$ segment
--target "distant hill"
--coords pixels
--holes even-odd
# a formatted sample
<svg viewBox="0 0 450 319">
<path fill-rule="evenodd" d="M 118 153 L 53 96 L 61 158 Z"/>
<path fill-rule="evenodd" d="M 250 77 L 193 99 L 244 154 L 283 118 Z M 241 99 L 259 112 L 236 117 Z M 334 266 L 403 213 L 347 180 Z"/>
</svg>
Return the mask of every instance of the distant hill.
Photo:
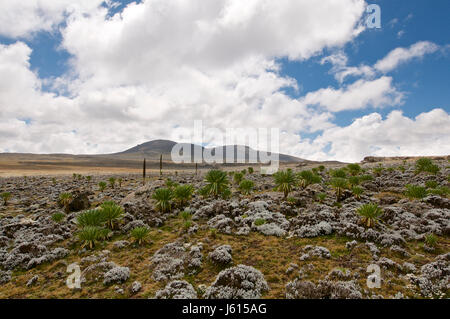
<svg viewBox="0 0 450 319">
<path fill-rule="evenodd" d="M 168 140 L 154 140 L 136 146 L 122 152 L 111 155 L 129 158 L 142 158 L 144 157 L 150 160 L 157 160 L 162 153 L 164 160 L 171 160 L 171 153 L 173 146 L 177 144 L 176 142 Z M 197 149 L 210 152 L 214 156 L 218 152 L 222 151 L 223 159 L 225 159 L 227 152 L 234 148 L 234 160 L 241 162 L 245 159 L 248 161 L 250 153 L 254 152 L 259 162 L 261 159 L 261 152 L 254 150 L 247 146 L 245 146 L 244 156 L 238 156 L 238 146 L 236 145 L 225 146 L 207 149 L 199 145 L 191 144 L 183 144 L 187 147 L 191 147 L 191 153 L 193 158 L 194 150 Z M 292 156 L 283 154 L 279 154 L 279 162 L 307 162 L 306 160 Z"/>
</svg>

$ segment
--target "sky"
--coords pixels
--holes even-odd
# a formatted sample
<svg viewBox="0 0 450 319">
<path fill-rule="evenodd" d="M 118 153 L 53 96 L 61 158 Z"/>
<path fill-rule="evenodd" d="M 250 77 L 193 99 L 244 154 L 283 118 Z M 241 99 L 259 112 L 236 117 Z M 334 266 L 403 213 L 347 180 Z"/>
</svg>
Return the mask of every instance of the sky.
<svg viewBox="0 0 450 319">
<path fill-rule="evenodd" d="M 224 130 L 228 128 L 280 128 L 280 152 L 312 160 L 360 161 L 366 156 L 450 155 L 450 18 L 450 0 L 392 0 L 281 0 L 277 1 L 261 0 L 149 0 L 143 1 L 59 0 L 0 1 L 0 152 L 96 154 L 118 152 L 147 141 L 160 138 L 188 142 L 195 120 L 202 120 L 205 126 Z M 367 22 L 367 7 L 377 3 L 381 13 L 380 28 L 372 28 Z M 213 134 L 206 134 L 204 145 L 213 146 L 224 144 Z"/>
</svg>

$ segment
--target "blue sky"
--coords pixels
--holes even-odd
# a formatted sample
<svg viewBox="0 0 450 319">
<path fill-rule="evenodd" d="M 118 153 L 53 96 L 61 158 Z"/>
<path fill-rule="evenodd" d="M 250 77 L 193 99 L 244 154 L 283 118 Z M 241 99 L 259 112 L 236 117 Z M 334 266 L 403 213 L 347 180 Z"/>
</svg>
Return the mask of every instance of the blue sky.
<svg viewBox="0 0 450 319">
<path fill-rule="evenodd" d="M 228 12 L 223 9 L 209 12 L 196 0 L 192 0 L 192 7 L 176 7 L 175 2 L 154 0 L 142 3 L 128 0 L 107 3 L 79 0 L 80 8 L 68 10 L 61 2 L 45 0 L 42 8 L 29 8 L 30 12 L 50 12 L 41 25 L 25 25 L 0 32 L 0 43 L 5 51 L 8 47 L 19 50 L 29 62 L 28 70 L 34 73 L 32 94 L 37 94 L 43 103 L 50 103 L 53 114 L 56 109 L 80 112 L 88 109 L 95 111 L 87 118 L 93 122 L 85 128 L 86 121 L 66 127 L 61 123 L 48 141 L 31 150 L 38 152 L 76 152 L 73 147 L 66 147 L 71 141 L 80 146 L 80 152 L 108 152 L 154 138 L 174 138 L 165 128 L 148 129 L 137 124 L 136 115 L 150 108 L 142 120 L 159 122 L 189 105 L 196 114 L 206 105 L 219 109 L 228 105 L 216 106 L 203 95 L 197 96 L 196 92 L 205 92 L 218 100 L 227 95 L 237 105 L 244 103 L 245 107 L 237 106 L 236 112 L 259 103 L 263 104 L 262 110 L 277 109 L 272 104 L 277 92 L 285 94 L 277 103 L 285 103 L 284 110 L 293 109 L 292 116 L 300 119 L 288 128 L 281 127 L 283 122 L 289 122 L 289 115 L 280 115 L 272 122 L 291 134 L 281 151 L 299 156 L 320 159 L 340 159 L 349 152 L 336 150 L 342 146 L 332 139 L 332 135 L 347 134 L 368 116 L 380 126 L 389 125 L 388 116 L 398 109 L 403 115 L 395 122 L 422 127 L 426 124 L 416 122 L 415 117 L 439 109 L 430 115 L 436 122 L 450 111 L 450 42 L 448 38 L 450 2 L 445 0 L 423 1 L 380 0 L 366 2 L 381 6 L 381 29 L 365 29 L 354 37 L 345 28 L 336 31 L 336 38 L 345 38 L 339 46 L 327 28 L 316 32 L 325 39 L 323 45 L 314 38 L 302 48 L 289 48 L 289 39 L 301 41 L 303 34 L 295 34 L 295 27 L 303 27 L 302 22 L 277 21 L 273 28 L 288 29 L 289 35 L 267 35 L 271 30 L 261 30 L 261 38 L 273 37 L 263 44 L 255 40 L 254 29 L 243 29 L 225 36 L 208 39 L 212 44 L 202 51 L 197 47 L 204 44 L 202 38 L 190 32 L 188 25 L 195 25 L 204 18 L 209 24 L 211 12 Z M 17 101 L 17 109 L 0 115 L 6 127 L 14 127 L 14 119 L 23 121 L 27 127 L 16 143 L 0 144 L 0 151 L 21 151 L 28 145 L 38 145 L 30 140 L 31 131 L 46 136 L 48 127 L 46 112 L 32 112 L 28 101 Z M 248 76 L 238 69 L 235 78 L 244 77 L 230 87 L 236 87 L 253 79 L 258 79 L 247 91 L 255 90 L 259 95 L 240 99 L 241 93 L 227 91 L 230 86 L 209 88 L 205 83 L 179 82 L 179 74 L 163 85 L 169 75 L 185 68 L 196 70 L 197 74 L 210 77 L 206 84 L 224 81 L 225 71 L 234 68 L 237 62 L 250 67 L 253 73 Z M 433 135 L 423 134 L 414 138 L 421 142 L 416 145 L 394 145 L 402 139 L 396 136 L 390 141 L 378 141 L 375 137 L 370 148 L 361 149 L 350 141 L 344 146 L 356 150 L 350 159 L 356 159 L 369 154 L 371 149 L 392 153 L 399 149 L 400 155 L 420 150 L 431 141 L 437 141 L 436 146 L 424 153 L 436 153 L 449 140 L 441 134 Z M 417 43 L 426 43 L 429 51 L 407 59 L 386 71 L 378 72 L 374 65 L 399 47 L 411 51 Z M 356 83 L 369 84 L 378 80 L 389 86 L 378 96 L 369 98 L 367 103 L 353 106 L 347 91 Z M 93 127 L 102 127 L 106 118 L 110 118 L 118 124 L 127 122 L 127 136 L 112 136 L 109 148 Z M 306 28 L 318 28 L 329 21 L 333 14 L 355 18 L 345 7 L 319 13 L 304 0 L 299 6 L 318 15 L 317 27 L 304 24 Z M 338 82 L 339 66 L 324 60 L 334 56 L 345 57 L 346 63 L 341 68 L 368 68 L 372 75 L 351 75 Z M 260 9 L 258 3 L 240 8 L 238 7 L 231 19 L 244 19 L 249 25 L 256 22 L 246 13 Z M 262 57 L 261 65 L 271 61 L 279 65 L 278 71 L 251 65 L 252 58 Z M 171 127 L 186 127 L 185 117 L 171 121 Z M 252 126 L 260 125 L 268 115 L 263 113 L 256 116 Z M 233 8 L 234 2 L 216 0 L 217 6 Z M 179 43 L 172 43 L 166 48 L 167 42 L 181 35 Z M 360 0 L 344 0 L 350 4 L 358 7 Z M 164 105 L 177 105 L 165 114 Z M 182 44 L 184 37 L 198 42 Z M 282 4 L 296 10 L 295 2 Z M 11 0 L 10 16 L 14 16 L 14 4 Z M 265 82 L 274 71 L 276 79 Z M 286 83 L 292 79 L 299 90 Z M 98 56 L 97 66 L 89 55 Z M 270 40 L 277 44 L 280 48 L 270 46 Z M 137 125 L 141 128 L 136 133 L 132 128 Z M 309 128 L 319 122 L 317 130 Z M 145 19 L 134 18 L 140 15 L 147 15 Z M 173 53 L 183 51 L 171 60 Z M 103 114 L 97 120 L 92 114 Z M 299 145 L 288 147 L 294 140 Z M 146 75 L 138 74 L 139 70 L 146 71 Z M 335 106 L 333 101 L 346 104 Z M 88 39 L 76 38 L 82 34 Z M 232 47 L 237 43 L 244 48 Z M 137 30 L 130 30 L 135 23 Z"/>
</svg>

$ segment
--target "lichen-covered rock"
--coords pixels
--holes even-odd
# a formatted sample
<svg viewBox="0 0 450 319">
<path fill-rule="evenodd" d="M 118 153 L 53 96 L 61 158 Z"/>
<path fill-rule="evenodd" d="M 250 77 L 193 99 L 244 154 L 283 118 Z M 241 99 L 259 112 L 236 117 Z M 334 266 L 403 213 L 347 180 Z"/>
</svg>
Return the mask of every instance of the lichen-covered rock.
<svg viewBox="0 0 450 319">
<path fill-rule="evenodd" d="M 193 274 L 202 266 L 202 252 L 201 254 L 202 246 L 200 245 L 192 245 L 187 248 L 180 242 L 173 242 L 165 245 L 155 253 L 151 259 L 153 270 L 153 276 L 154 280 L 158 281 L 176 279 L 182 278 L 185 274 Z"/>
<path fill-rule="evenodd" d="M 449 290 L 450 286 L 450 264 L 448 256 L 450 256 L 449 253 L 436 257 L 434 262 L 429 263 L 422 266 L 420 272 L 419 276 L 409 274 L 409 280 L 419 288 L 421 294 L 425 297 L 431 298 L 436 297 L 440 297 L 444 295 Z"/>
<path fill-rule="evenodd" d="M 331 255 L 330 251 L 326 248 L 321 246 L 315 246 L 307 245 L 309 246 L 305 246 L 304 250 L 307 252 L 301 256 L 300 259 L 301 261 L 305 261 L 311 258 L 312 257 L 316 257 L 330 259 Z"/>
<path fill-rule="evenodd" d="M 243 265 L 239 265 L 220 272 L 211 286 L 207 288 L 204 297 L 210 299 L 259 299 L 263 293 L 269 290 L 269 286 L 265 280 L 263 274 L 258 270 L 250 266 Z"/>
<path fill-rule="evenodd" d="M 139 292 L 142 288 L 142 284 L 140 282 L 136 281 L 132 283 L 130 290 L 132 294 L 135 294 Z"/>
<path fill-rule="evenodd" d="M 209 259 L 213 262 L 219 265 L 226 265 L 232 262 L 232 257 L 231 255 L 232 249 L 230 245 L 223 245 L 218 247 L 212 252 L 208 255 Z"/>
<path fill-rule="evenodd" d="M 331 225 L 327 222 L 326 221 L 322 221 L 317 224 L 313 225 L 302 226 L 298 229 L 294 231 L 294 234 L 298 236 L 298 237 L 305 238 L 317 237 L 323 235 L 328 235 L 332 233 L 333 229 Z"/>
<path fill-rule="evenodd" d="M 103 283 L 105 285 L 110 285 L 116 283 L 122 283 L 129 279 L 130 273 L 130 269 L 127 267 L 115 267 L 110 270 L 104 274 L 104 278 Z"/>
<path fill-rule="evenodd" d="M 186 281 L 175 280 L 168 283 L 165 288 L 156 292 L 155 299 L 197 299 L 197 294 L 195 290 L 191 284 Z"/>
<path fill-rule="evenodd" d="M 0 270 L 0 285 L 2 285 L 8 283 L 10 280 L 11 282 L 11 271 L 4 271 Z"/>
<path fill-rule="evenodd" d="M 290 282 L 286 285 L 286 298 L 289 299 L 361 299 L 362 295 L 360 287 L 353 281 L 339 281 L 335 282 L 327 279 L 319 281 L 317 285 L 308 281 L 302 281 L 299 279 L 295 279 L 294 281 Z"/>
<path fill-rule="evenodd" d="M 28 281 L 26 284 L 27 287 L 30 287 L 34 285 L 38 282 L 39 278 L 39 277 L 40 276 L 36 275 L 34 276 L 29 280 Z"/>
<path fill-rule="evenodd" d="M 219 232 L 221 233 L 230 234 L 232 233 L 232 229 L 234 225 L 233 220 L 229 218 L 222 214 L 221 214 L 214 217 L 207 222 L 208 226 L 215 229 Z"/>
</svg>

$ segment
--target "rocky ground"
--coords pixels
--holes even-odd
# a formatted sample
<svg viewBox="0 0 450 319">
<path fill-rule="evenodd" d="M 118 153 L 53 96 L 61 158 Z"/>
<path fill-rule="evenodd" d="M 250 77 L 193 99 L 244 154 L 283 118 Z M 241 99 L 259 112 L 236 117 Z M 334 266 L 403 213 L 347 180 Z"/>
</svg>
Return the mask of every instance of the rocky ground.
<svg viewBox="0 0 450 319">
<path fill-rule="evenodd" d="M 360 184 L 363 191 L 359 198 L 349 190 L 344 190 L 340 202 L 336 200 L 335 190 L 328 184 L 332 174 L 328 168 L 316 171 L 322 181 L 303 188 L 297 185 L 285 200 L 282 193 L 275 191 L 274 177 L 247 172 L 244 178 L 254 182 L 256 189 L 249 195 L 242 195 L 237 186 L 231 182 L 232 196 L 228 199 L 202 197 L 196 193 L 184 208 L 176 207 L 164 213 L 157 209 L 152 196 L 156 189 L 166 187 L 167 178 L 181 184 L 191 184 L 197 190 L 204 186 L 204 174 L 165 172 L 162 179 L 157 176 L 149 177 L 143 187 L 142 177 L 135 175 L 113 176 L 122 179 L 121 183 L 101 191 L 97 183 L 108 180 L 111 176 L 8 177 L 0 179 L 0 192 L 10 192 L 12 197 L 5 204 L 0 202 L 0 298 L 449 298 L 450 281 L 450 201 L 448 193 L 432 194 L 431 189 L 421 200 L 405 197 L 405 185 L 412 184 L 430 188 L 432 180 L 434 189 L 450 187 L 448 159 L 434 160 L 441 170 L 436 174 L 415 172 L 414 161 L 397 164 L 384 164 L 384 169 L 373 169 L 378 163 L 368 163 L 361 165 L 365 171 L 356 174 L 373 176 Z M 99 206 L 106 201 L 114 201 L 124 208 L 125 214 L 113 232 L 91 249 L 82 246 L 77 235 L 76 217 L 85 210 Z M 383 212 L 376 226 L 368 228 L 356 212 L 360 205 L 376 202 Z M 74 263 L 80 266 L 81 274 L 81 288 L 70 289 L 65 282 L 71 274 L 67 268 Z M 368 265 L 380 266 L 381 288 L 368 288 Z M 137 227 L 150 228 L 149 241 L 139 244 L 131 241 L 130 232 Z M 53 215 L 64 210 L 58 196 L 66 191 L 73 195 L 62 220 L 54 221 Z M 310 167 L 296 167 L 294 171 L 304 170 Z M 181 211 L 190 212 L 187 217 Z"/>
</svg>

